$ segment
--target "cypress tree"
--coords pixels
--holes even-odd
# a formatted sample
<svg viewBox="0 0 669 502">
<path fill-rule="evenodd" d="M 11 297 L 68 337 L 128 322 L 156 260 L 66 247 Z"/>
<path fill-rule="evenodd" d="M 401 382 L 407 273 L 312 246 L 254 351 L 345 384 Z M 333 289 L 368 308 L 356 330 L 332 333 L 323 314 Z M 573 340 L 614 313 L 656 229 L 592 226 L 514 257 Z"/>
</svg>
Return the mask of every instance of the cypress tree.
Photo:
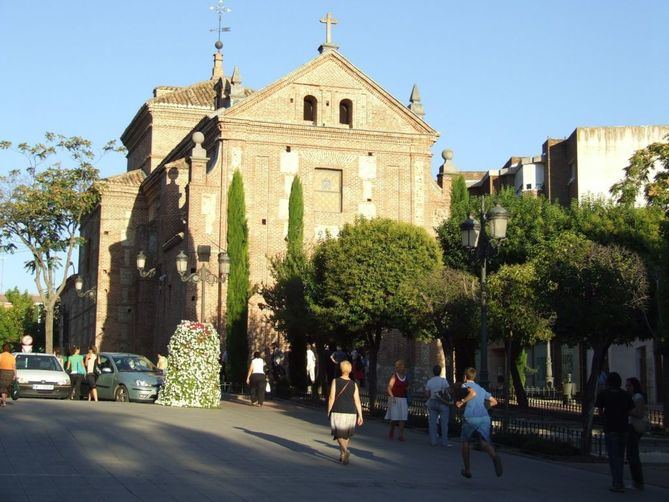
<svg viewBox="0 0 669 502">
<path fill-rule="evenodd" d="M 293 257 L 301 256 L 303 252 L 303 212 L 304 214 L 302 185 L 298 176 L 295 176 L 292 183 L 289 201 L 289 216 L 287 242 L 288 242 L 288 256 Z"/>
<path fill-rule="evenodd" d="M 228 279 L 228 285 L 226 307 L 226 348 L 228 352 L 228 357 L 231 383 L 238 385 L 244 381 L 244 374 L 248 357 L 248 341 L 247 337 L 249 286 L 249 268 L 248 229 L 245 211 L 244 191 L 242 176 L 239 171 L 235 171 L 228 193 L 227 224 L 227 249 L 230 259 L 230 273 Z"/>
<path fill-rule="evenodd" d="M 451 191 L 450 212 L 451 218 L 459 223 L 465 220 L 468 215 L 469 197 L 465 179 L 463 175 L 458 175 L 452 180 Z"/>
<path fill-rule="evenodd" d="M 304 209 L 302 185 L 297 175 L 292 182 L 289 203 L 289 218 L 287 240 L 287 251 L 286 262 L 290 276 L 286 283 L 286 308 L 295 312 L 302 312 L 305 308 L 305 287 L 301 273 L 304 269 L 303 235 L 304 231 L 303 219 Z M 289 356 L 289 374 L 292 385 L 302 389 L 307 385 L 306 366 L 306 334 L 303 323 L 291 323 L 286 332 L 291 348 Z"/>
</svg>

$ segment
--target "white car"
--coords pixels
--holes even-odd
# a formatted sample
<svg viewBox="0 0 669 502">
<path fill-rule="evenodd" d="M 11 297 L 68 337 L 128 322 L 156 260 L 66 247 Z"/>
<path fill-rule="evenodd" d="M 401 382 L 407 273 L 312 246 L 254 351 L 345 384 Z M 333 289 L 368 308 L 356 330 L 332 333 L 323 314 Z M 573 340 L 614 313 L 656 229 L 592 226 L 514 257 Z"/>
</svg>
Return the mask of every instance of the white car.
<svg viewBox="0 0 669 502">
<path fill-rule="evenodd" d="M 71 383 L 70 378 L 63 368 L 60 362 L 54 355 L 38 353 L 15 353 L 18 383 L 20 388 L 19 397 L 41 397 L 65 399 L 70 397 L 71 391 Z"/>
</svg>

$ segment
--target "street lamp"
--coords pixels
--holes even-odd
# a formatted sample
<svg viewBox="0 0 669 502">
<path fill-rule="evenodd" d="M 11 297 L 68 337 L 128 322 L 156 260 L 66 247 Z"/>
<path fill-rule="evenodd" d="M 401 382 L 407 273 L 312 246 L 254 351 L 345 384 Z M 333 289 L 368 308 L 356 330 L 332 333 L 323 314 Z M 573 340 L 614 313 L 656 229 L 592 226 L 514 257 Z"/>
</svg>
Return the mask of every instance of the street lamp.
<svg viewBox="0 0 669 502">
<path fill-rule="evenodd" d="M 145 278 L 152 278 L 156 273 L 156 267 L 152 268 L 149 270 L 145 270 L 146 260 L 147 262 L 147 257 L 144 252 L 140 250 L 137 256 L 136 260 L 136 264 L 140 277 Z"/>
<path fill-rule="evenodd" d="M 509 214 L 498 202 L 486 215 L 485 210 L 485 199 L 482 195 L 479 217 L 481 224 L 471 215 L 460 225 L 462 244 L 470 253 L 475 261 L 481 265 L 480 285 L 481 289 L 480 303 L 481 311 L 481 344 L 480 383 L 484 388 L 488 388 L 488 357 L 487 348 L 488 344 L 487 307 L 487 260 L 493 256 L 502 240 L 506 238 L 506 233 Z M 486 223 L 490 225 L 486 231 Z"/>
<path fill-rule="evenodd" d="M 218 254 L 219 274 L 217 275 L 211 272 L 208 268 L 206 264 L 209 260 L 211 252 L 210 246 L 200 245 L 197 248 L 198 260 L 203 263 L 199 270 L 193 273 L 187 274 L 188 264 L 188 257 L 183 250 L 179 252 L 176 258 L 176 266 L 180 279 L 184 282 L 190 282 L 196 284 L 202 282 L 201 306 L 200 311 L 200 320 L 204 323 L 205 303 L 205 294 L 206 290 L 205 283 L 212 285 L 225 282 L 230 271 L 230 259 L 226 251 L 223 251 Z"/>
<path fill-rule="evenodd" d="M 95 298 L 96 294 L 95 288 L 91 288 L 83 292 L 84 280 L 78 275 L 74 282 L 76 294 L 81 298 L 88 296 L 93 299 Z"/>
</svg>

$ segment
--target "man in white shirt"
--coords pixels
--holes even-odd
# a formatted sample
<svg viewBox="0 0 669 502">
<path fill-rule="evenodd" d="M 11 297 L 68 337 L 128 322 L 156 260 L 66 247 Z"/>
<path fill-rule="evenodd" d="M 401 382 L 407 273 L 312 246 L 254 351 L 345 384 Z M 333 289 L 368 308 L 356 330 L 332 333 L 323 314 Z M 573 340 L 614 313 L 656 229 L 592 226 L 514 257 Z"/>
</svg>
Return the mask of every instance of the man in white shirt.
<svg viewBox="0 0 669 502">
<path fill-rule="evenodd" d="M 449 447 L 453 445 L 448 443 L 448 430 L 449 414 L 450 408 L 447 402 L 449 395 L 449 384 L 446 378 L 441 376 L 442 369 L 440 365 L 433 366 L 433 377 L 428 380 L 425 387 L 427 400 L 426 405 L 428 409 L 429 417 L 429 433 L 430 443 L 433 447 L 438 445 L 437 419 L 439 419 L 441 427 L 441 445 Z"/>
</svg>

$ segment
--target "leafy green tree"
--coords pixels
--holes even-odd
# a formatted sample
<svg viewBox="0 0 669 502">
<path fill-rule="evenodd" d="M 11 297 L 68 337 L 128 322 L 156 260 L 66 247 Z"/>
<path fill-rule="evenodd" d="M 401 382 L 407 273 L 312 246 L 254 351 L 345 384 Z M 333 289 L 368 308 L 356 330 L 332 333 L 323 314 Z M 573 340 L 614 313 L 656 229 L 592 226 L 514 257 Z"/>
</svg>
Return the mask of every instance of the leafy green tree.
<svg viewBox="0 0 669 502">
<path fill-rule="evenodd" d="M 661 254 L 654 267 L 656 320 L 656 335 L 657 345 L 662 356 L 663 378 L 662 386 L 663 392 L 662 400 L 664 408 L 664 426 L 669 431 L 669 324 L 667 320 L 669 316 L 669 261 L 666 257 L 669 253 L 669 135 L 664 142 L 656 142 L 636 152 L 625 169 L 625 177 L 611 187 L 611 192 L 620 205 L 628 208 L 634 206 L 638 201 L 639 192 L 643 194 L 650 208 L 656 208 L 663 212 L 662 231 L 664 242 Z"/>
<path fill-rule="evenodd" d="M 397 313 L 402 311 L 397 293 L 402 283 L 407 279 L 436 269 L 440 263 L 440 251 L 436 242 L 425 230 L 410 224 L 386 219 L 358 219 L 355 223 L 345 225 L 336 239 L 328 239 L 318 246 L 314 255 L 315 284 L 314 311 L 341 334 L 351 334 L 365 344 L 369 357 L 369 373 L 370 399 L 375 402 L 377 388 L 377 358 L 384 333 L 390 329 L 402 327 L 397 318 Z"/>
<path fill-rule="evenodd" d="M 0 177 L 0 248 L 9 252 L 16 250 L 18 245 L 24 246 L 33 256 L 25 265 L 34 275 L 34 280 L 43 305 L 45 320 L 45 347 L 47 352 L 53 352 L 53 329 L 55 309 L 68 276 L 68 266 L 75 248 L 81 243 L 78 234 L 82 220 L 99 202 L 98 171 L 94 166 L 95 158 L 92 142 L 79 136 L 67 137 L 59 134 L 45 133 L 45 142 L 33 144 L 21 143 L 16 146 L 16 151 L 25 159 L 26 167 L 8 170 L 10 174 Z M 112 141 L 103 146 L 103 153 L 111 151 L 124 151 Z M 0 149 L 7 150 L 13 149 L 12 142 L 0 140 Z M 71 167 L 64 167 L 65 161 L 73 163 Z"/>
<path fill-rule="evenodd" d="M 6 342 L 16 344 L 24 334 L 29 334 L 36 340 L 38 336 L 37 329 L 37 321 L 38 309 L 34 304 L 32 296 L 28 292 L 20 293 L 17 287 L 9 290 L 5 294 L 7 300 L 11 303 L 11 307 L 0 306 L 0 346 Z"/>
<path fill-rule="evenodd" d="M 650 205 L 659 207 L 667 213 L 669 209 L 669 135 L 666 142 L 657 142 L 635 152 L 625 169 L 625 176 L 622 180 L 611 187 L 611 193 L 622 205 L 635 205 L 641 191 Z"/>
<path fill-rule="evenodd" d="M 512 377 L 515 392 L 520 408 L 527 408 L 528 402 L 524 386 L 524 373 L 521 375 L 517 363 L 525 348 L 530 347 L 539 342 L 548 342 L 553 336 L 550 326 L 552 321 L 551 316 L 541 311 L 537 291 L 537 282 L 534 264 L 530 262 L 524 264 L 504 265 L 488 279 L 489 311 L 492 338 L 504 341 L 506 360 L 505 392 L 508 396 L 509 371 Z"/>
<path fill-rule="evenodd" d="M 517 196 L 512 188 L 503 189 L 495 198 L 509 213 L 509 221 L 506 239 L 500 248 L 498 255 L 491 260 L 493 270 L 504 264 L 521 264 L 531 260 L 541 246 L 563 231 L 568 226 L 568 218 L 563 208 L 557 203 L 553 203 L 542 196 L 535 196 L 528 194 Z"/>
<path fill-rule="evenodd" d="M 422 341 L 440 340 L 446 364 L 446 374 L 450 380 L 463 374 L 466 367 L 473 366 L 475 354 L 479 341 L 479 318 L 478 279 L 466 272 L 445 267 L 440 267 L 427 273 L 410 278 L 401 285 L 398 292 L 399 306 L 403 309 L 398 317 L 403 332 Z"/>
<path fill-rule="evenodd" d="M 585 198 L 580 201 L 574 201 L 567 212 L 568 226 L 572 231 L 580 233 L 589 239 L 604 245 L 617 244 L 636 252 L 641 256 L 651 265 L 658 264 L 666 252 L 666 242 L 662 233 L 666 218 L 663 210 L 656 206 L 640 207 L 625 204 L 621 205 L 601 198 Z"/>
<path fill-rule="evenodd" d="M 545 302 L 556 315 L 554 330 L 560 342 L 569 345 L 581 343 L 593 349 L 591 372 L 588 378 L 583 400 L 583 437 L 582 449 L 585 454 L 590 452 L 593 409 L 597 378 L 602 368 L 605 355 L 611 344 L 627 344 L 639 337 L 647 337 L 648 331 L 640 320 L 646 308 L 648 297 L 648 283 L 645 265 L 637 254 L 616 245 L 603 246 L 566 231 L 544 247 L 535 260 L 539 289 Z"/>
<path fill-rule="evenodd" d="M 245 211 L 245 204 L 242 174 L 238 170 L 234 172 L 232 181 L 228 191 L 227 226 L 227 243 L 230 260 L 230 271 L 228 279 L 228 287 L 226 303 L 226 346 L 230 369 L 231 382 L 236 385 L 241 385 L 245 378 L 245 372 L 248 356 L 248 342 L 247 338 L 248 318 L 248 304 L 250 288 L 249 275 L 248 229 Z"/>
</svg>

